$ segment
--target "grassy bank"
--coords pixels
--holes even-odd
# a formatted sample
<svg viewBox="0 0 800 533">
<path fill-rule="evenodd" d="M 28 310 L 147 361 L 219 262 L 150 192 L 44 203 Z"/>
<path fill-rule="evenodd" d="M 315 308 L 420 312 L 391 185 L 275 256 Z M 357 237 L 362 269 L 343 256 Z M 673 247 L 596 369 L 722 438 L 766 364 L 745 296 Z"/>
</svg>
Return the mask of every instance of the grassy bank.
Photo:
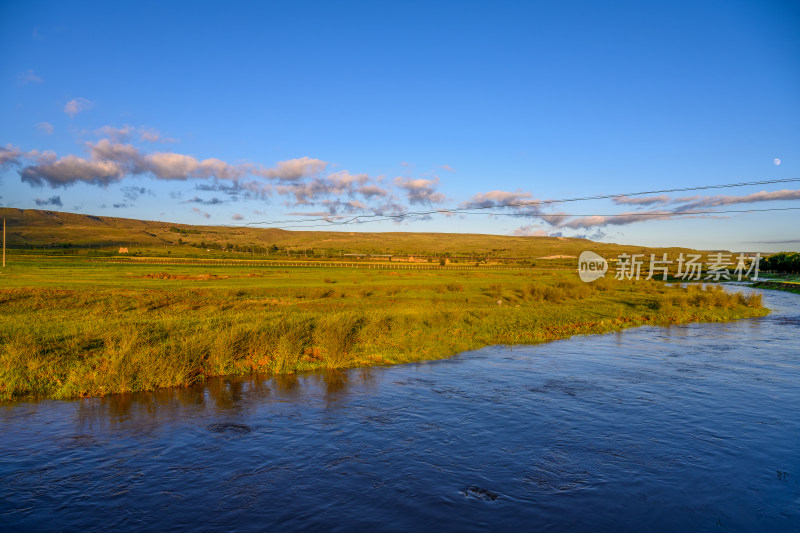
<svg viewBox="0 0 800 533">
<path fill-rule="evenodd" d="M 800 281 L 781 281 L 774 280 L 770 281 L 760 281 L 752 283 L 751 286 L 756 288 L 765 289 L 778 290 L 800 294 Z"/>
<path fill-rule="evenodd" d="M 317 369 L 389 364 L 442 358 L 467 350 L 494 344 L 538 343 L 580 334 L 601 333 L 644 324 L 666 325 L 696 321 L 722 321 L 767 314 L 758 295 L 747 297 L 694 286 L 687 288 L 643 281 L 623 283 L 605 279 L 589 284 L 581 283 L 574 272 L 534 270 L 487 272 L 453 271 L 379 271 L 333 268 L 280 268 L 114 265 L 50 260 L 18 261 L 0 274 L 0 399 L 18 399 L 30 397 L 70 398 L 191 384 L 208 376 L 257 372 L 289 373 Z"/>
</svg>

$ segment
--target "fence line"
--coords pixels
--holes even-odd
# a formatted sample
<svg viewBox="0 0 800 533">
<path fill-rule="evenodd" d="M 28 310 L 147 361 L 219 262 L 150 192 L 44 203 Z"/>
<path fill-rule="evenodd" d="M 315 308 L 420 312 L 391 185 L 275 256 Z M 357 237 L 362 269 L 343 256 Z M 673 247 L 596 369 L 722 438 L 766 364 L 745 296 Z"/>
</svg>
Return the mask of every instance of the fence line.
<svg viewBox="0 0 800 533">
<path fill-rule="evenodd" d="M 180 265 L 205 266 L 247 266 L 289 268 L 301 268 L 305 267 L 322 268 L 347 268 L 385 270 L 487 270 L 491 271 L 504 270 L 519 270 L 534 268 L 529 266 L 507 266 L 501 265 L 481 266 L 459 265 L 417 264 L 390 264 L 380 263 L 370 264 L 331 262 L 288 262 L 233 260 L 203 260 L 181 259 L 165 259 L 99 258 L 87 259 L 88 262 L 112 264 Z"/>
</svg>

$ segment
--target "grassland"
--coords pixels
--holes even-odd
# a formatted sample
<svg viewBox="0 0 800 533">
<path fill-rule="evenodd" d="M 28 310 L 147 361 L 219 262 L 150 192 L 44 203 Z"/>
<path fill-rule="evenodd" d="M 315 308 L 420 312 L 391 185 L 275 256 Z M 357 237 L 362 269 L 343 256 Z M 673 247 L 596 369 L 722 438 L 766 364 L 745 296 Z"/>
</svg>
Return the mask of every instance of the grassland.
<svg viewBox="0 0 800 533">
<path fill-rule="evenodd" d="M 241 266 L 206 266 L 91 263 L 81 258 L 42 258 L 17 255 L 0 274 L 0 399 L 12 400 L 35 397 L 70 398 L 187 385 L 209 376 L 257 372 L 290 373 L 316 369 L 392 364 L 443 358 L 464 351 L 494 344 L 541 343 L 578 334 L 601 333 L 644 324 L 668 325 L 696 321 L 723 321 L 767 314 L 758 295 L 750 298 L 713 288 L 669 286 L 659 282 L 602 280 L 589 284 L 579 282 L 575 271 L 538 269 L 480 270 L 372 270 L 352 268 L 292 268 Z"/>
<path fill-rule="evenodd" d="M 128 247 L 130 255 L 137 254 L 206 258 L 247 258 L 267 260 L 297 258 L 325 260 L 338 259 L 352 260 L 354 255 L 373 254 L 387 255 L 435 262 L 444 257 L 463 264 L 485 263 L 532 264 L 539 266 L 563 263 L 572 266 L 575 258 L 584 250 L 591 250 L 605 257 L 613 257 L 623 253 L 659 254 L 666 252 L 672 256 L 692 250 L 681 248 L 653 248 L 595 242 L 578 238 L 399 232 L 370 233 L 337 231 L 288 231 L 272 228 L 207 226 L 95 216 L 40 210 L 0 208 L 0 218 L 7 219 L 8 245 L 24 253 L 71 254 L 90 252 L 95 255 L 116 254 L 120 247 Z"/>
</svg>

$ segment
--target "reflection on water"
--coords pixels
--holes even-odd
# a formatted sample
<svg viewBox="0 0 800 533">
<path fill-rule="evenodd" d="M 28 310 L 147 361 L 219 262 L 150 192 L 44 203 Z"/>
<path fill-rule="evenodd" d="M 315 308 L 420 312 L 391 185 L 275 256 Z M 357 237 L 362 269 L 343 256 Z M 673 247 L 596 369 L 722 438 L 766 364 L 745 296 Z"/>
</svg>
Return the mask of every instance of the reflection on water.
<svg viewBox="0 0 800 533">
<path fill-rule="evenodd" d="M 204 384 L 178 388 L 163 389 L 151 392 L 120 394 L 99 398 L 79 400 L 69 404 L 74 407 L 77 427 L 85 428 L 123 426 L 132 431 L 148 431 L 153 425 L 167 423 L 193 416 L 198 412 L 235 416 L 257 407 L 254 403 L 270 400 L 284 402 L 303 401 L 303 396 L 312 395 L 324 398 L 326 407 L 333 407 L 339 399 L 346 396 L 351 385 L 357 385 L 360 391 L 368 391 L 374 383 L 373 368 L 348 371 L 332 370 L 300 376 L 295 374 L 270 376 L 260 375 L 237 377 L 209 378 Z M 26 403 L 26 417 L 40 412 L 48 413 L 56 402 Z M 11 410 L 20 410 L 22 404 L 10 405 L 6 404 L 4 413 L 8 417 Z"/>
<path fill-rule="evenodd" d="M 297 375 L 210 379 L 205 385 L 68 402 L 49 401 L 0 405 L 3 457 L 0 468 L 0 530 L 269 529 L 404 529 L 434 527 L 453 530 L 524 529 L 607 531 L 630 530 L 800 530 L 800 351 L 798 295 L 766 292 L 764 301 L 776 311 L 768 317 L 732 323 L 637 329 L 602 336 L 580 337 L 539 346 L 494 347 L 431 363 Z"/>
</svg>

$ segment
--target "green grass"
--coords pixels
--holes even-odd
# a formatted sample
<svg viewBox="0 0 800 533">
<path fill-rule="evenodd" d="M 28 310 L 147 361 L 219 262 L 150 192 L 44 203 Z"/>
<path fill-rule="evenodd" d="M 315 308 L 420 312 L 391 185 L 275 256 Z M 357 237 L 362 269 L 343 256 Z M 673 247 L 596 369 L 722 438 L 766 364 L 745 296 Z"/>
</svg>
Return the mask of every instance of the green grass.
<svg viewBox="0 0 800 533">
<path fill-rule="evenodd" d="M 471 271 L 435 270 L 366 270 L 362 269 L 102 264 L 77 261 L 17 257 L 0 275 L 0 400 L 37 397 L 68 398 L 188 385 L 209 376 L 258 372 L 291 373 L 317 369 L 393 364 L 441 358 L 492 344 L 541 343 L 578 334 L 601 333 L 644 324 L 672 324 L 696 321 L 721 321 L 767 314 L 758 296 L 748 297 L 693 285 L 685 289 L 656 282 L 618 282 L 607 279 L 588 284 L 578 281 L 576 272 L 539 270 Z"/>
<path fill-rule="evenodd" d="M 800 294 L 800 277 L 796 274 L 784 274 L 779 276 L 766 275 L 761 277 L 762 281 L 757 281 L 749 285 L 761 289 L 769 289 L 779 291 L 792 292 L 796 294 Z"/>
</svg>

